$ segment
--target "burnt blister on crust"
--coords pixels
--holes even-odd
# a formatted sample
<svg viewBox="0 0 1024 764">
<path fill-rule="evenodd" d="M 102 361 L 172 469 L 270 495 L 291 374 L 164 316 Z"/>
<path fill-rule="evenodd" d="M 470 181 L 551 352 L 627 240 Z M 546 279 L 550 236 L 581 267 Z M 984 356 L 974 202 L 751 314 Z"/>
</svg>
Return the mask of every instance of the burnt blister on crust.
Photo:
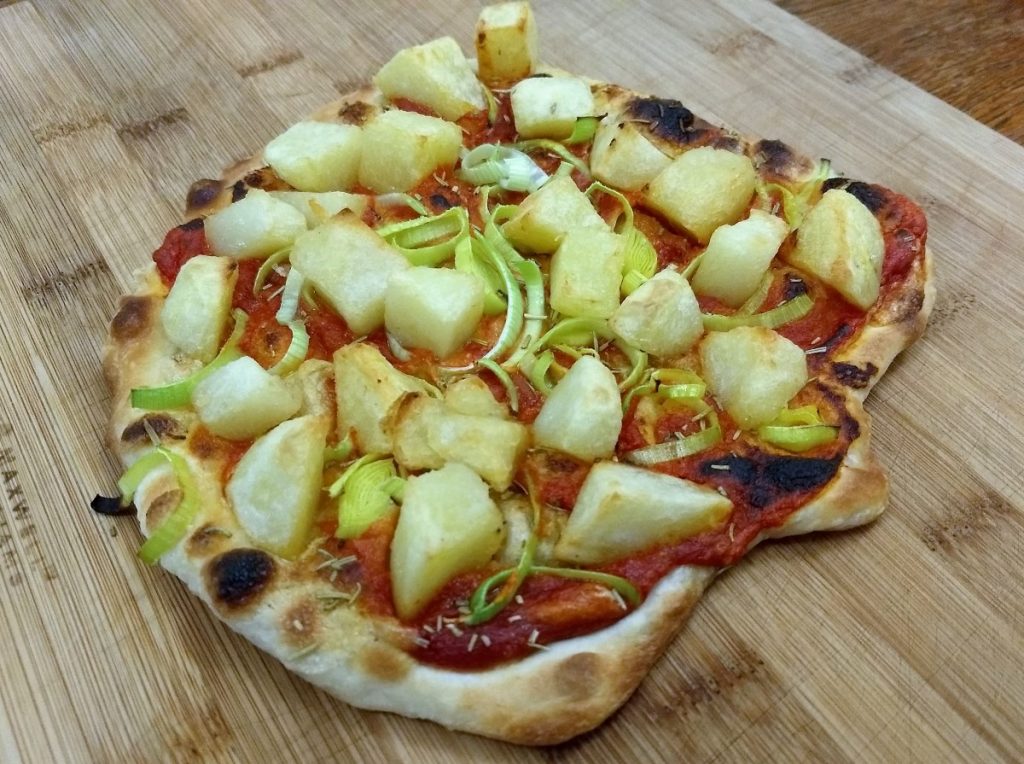
<svg viewBox="0 0 1024 764">
<path fill-rule="evenodd" d="M 127 426 L 122 432 L 121 441 L 126 444 L 134 444 L 149 442 L 151 432 L 161 441 L 165 439 L 182 440 L 187 436 L 183 424 L 170 415 L 159 413 L 145 415 Z"/>
<path fill-rule="evenodd" d="M 795 180 L 812 169 L 812 164 L 809 159 L 797 154 L 786 144 L 780 140 L 770 139 L 757 141 L 752 148 L 752 158 L 760 174 L 764 177 L 771 177 L 789 180 Z"/>
<path fill-rule="evenodd" d="M 694 114 L 678 100 L 653 97 L 633 98 L 627 106 L 626 115 L 628 119 L 647 124 L 648 128 L 653 135 L 680 146 L 687 146 L 705 139 L 712 131 L 706 123 L 696 118 Z"/>
<path fill-rule="evenodd" d="M 869 362 L 862 368 L 850 363 L 834 362 L 832 365 L 834 375 L 838 381 L 847 386 L 856 389 L 862 389 L 868 386 L 871 380 L 878 371 L 878 367 L 874 364 Z"/>
<path fill-rule="evenodd" d="M 208 562 L 205 572 L 208 590 L 214 603 L 226 609 L 237 610 L 245 607 L 257 599 L 267 587 L 275 575 L 276 567 L 274 560 L 268 553 L 256 549 L 245 548 L 228 551 Z"/>
<path fill-rule="evenodd" d="M 876 213 L 884 207 L 886 202 L 886 195 L 884 190 L 877 186 L 858 181 L 853 181 L 846 178 L 832 178 L 825 181 L 822 187 L 822 192 L 838 188 L 846 191 L 859 200 L 871 213 Z"/>
<path fill-rule="evenodd" d="M 239 179 L 232 187 L 231 194 L 232 203 L 239 201 L 245 197 L 248 191 L 244 181 Z"/>
<path fill-rule="evenodd" d="M 186 197 L 186 209 L 190 212 L 204 208 L 211 204 L 218 196 L 223 189 L 223 183 L 221 180 L 204 178 L 196 181 L 191 185 Z"/>
<path fill-rule="evenodd" d="M 355 102 L 342 105 L 338 112 L 338 116 L 341 121 L 347 124 L 358 126 L 363 126 L 374 114 L 376 108 L 362 101 L 355 101 Z"/>
<path fill-rule="evenodd" d="M 748 502 L 754 508 L 765 507 L 789 493 L 812 491 L 821 488 L 834 477 L 843 459 L 842 455 L 824 458 L 785 456 L 759 452 L 751 456 L 727 456 L 709 460 L 701 465 L 701 474 L 720 482 L 732 482 L 741 486 Z"/>
<path fill-rule="evenodd" d="M 122 341 L 133 339 L 145 333 L 149 326 L 153 309 L 153 298 L 142 296 L 130 296 L 123 299 L 120 307 L 111 324 L 111 335 L 115 340 Z"/>
</svg>

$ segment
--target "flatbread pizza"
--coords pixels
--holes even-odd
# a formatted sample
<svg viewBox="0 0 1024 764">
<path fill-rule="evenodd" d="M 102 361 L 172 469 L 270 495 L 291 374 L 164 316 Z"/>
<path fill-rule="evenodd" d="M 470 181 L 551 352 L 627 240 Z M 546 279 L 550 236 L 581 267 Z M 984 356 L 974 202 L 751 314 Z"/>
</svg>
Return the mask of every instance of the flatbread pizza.
<svg viewBox="0 0 1024 764">
<path fill-rule="evenodd" d="M 827 160 L 809 160 L 779 140 L 750 139 L 700 119 L 680 102 L 577 76 L 539 63 L 535 22 L 526 2 L 484 7 L 477 25 L 475 62 L 449 37 L 399 51 L 365 86 L 300 121 L 251 157 L 188 189 L 184 223 L 169 231 L 112 320 L 103 366 L 114 400 L 108 440 L 125 465 L 120 497 L 93 502 L 98 511 L 135 513 L 146 539 L 138 554 L 180 578 L 221 619 L 295 672 L 354 706 L 429 719 L 454 729 L 525 744 L 558 743 L 599 725 L 634 692 L 714 578 L 764 539 L 863 525 L 885 510 L 887 478 L 872 450 L 864 399 L 895 357 L 922 333 L 935 296 L 925 217 L 913 201 L 880 186 L 836 176 Z"/>
</svg>

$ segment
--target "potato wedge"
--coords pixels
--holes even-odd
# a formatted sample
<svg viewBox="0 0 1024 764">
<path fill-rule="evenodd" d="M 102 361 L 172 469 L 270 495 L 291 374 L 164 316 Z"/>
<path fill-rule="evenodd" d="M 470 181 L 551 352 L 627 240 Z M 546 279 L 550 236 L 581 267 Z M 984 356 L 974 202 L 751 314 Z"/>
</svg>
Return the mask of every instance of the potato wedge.
<svg viewBox="0 0 1024 764">
<path fill-rule="evenodd" d="M 563 315 L 573 317 L 584 316 L 600 318 L 609 318 L 619 306 L 620 288 L 625 255 L 621 235 L 598 229 L 581 229 L 568 232 L 552 257 L 550 269 L 550 300 L 552 307 Z"/>
<path fill-rule="evenodd" d="M 498 85 L 516 81 L 531 74 L 538 60 L 538 33 L 532 10 L 528 2 L 505 2 L 483 7 L 478 18 L 475 37 L 479 76 L 485 82 L 491 85 Z"/>
<path fill-rule="evenodd" d="M 322 481 L 323 458 L 328 428 L 327 420 L 316 417 L 299 417 L 282 423 L 256 441 L 242 457 L 226 487 L 226 494 L 233 507 L 240 525 L 254 544 L 282 557 L 291 558 L 299 554 L 306 546 L 318 503 Z"/>
<path fill-rule="evenodd" d="M 647 204 L 663 215 L 672 223 L 688 231 L 702 243 L 707 243 L 714 230 L 722 225 L 735 222 L 744 216 L 754 192 L 756 174 L 749 158 L 723 149 L 701 147 L 684 152 L 650 182 L 644 194 Z"/>
<path fill-rule="evenodd" d="M 732 502 L 712 488 L 678 478 L 615 462 L 601 462 L 593 467 L 583 484 L 566 526 L 555 548 L 556 556 L 566 562 L 589 565 L 603 564 L 660 544 L 671 543 L 711 529 L 721 524 L 732 511 Z"/>
<path fill-rule="evenodd" d="M 591 356 L 583 356 L 572 365 L 568 372 L 558 383 L 543 405 L 533 425 L 535 445 L 565 452 L 584 460 L 590 461 L 612 455 L 621 429 L 622 420 L 621 399 L 614 375 L 601 361 Z"/>
<path fill-rule="evenodd" d="M 734 308 L 738 308 L 755 292 L 790 230 L 783 219 L 760 210 L 751 210 L 749 217 L 734 224 L 721 226 L 714 231 L 692 279 L 693 292 L 714 297 Z"/>
<path fill-rule="evenodd" d="M 476 416 L 485 416 L 501 418 L 507 418 L 509 414 L 507 406 L 496 399 L 487 384 L 477 376 L 470 376 L 458 380 L 447 387 L 444 399 L 445 405 L 451 410 L 458 413 Z"/>
<path fill-rule="evenodd" d="M 418 380 L 395 369 L 375 347 L 360 342 L 341 347 L 334 355 L 335 377 L 338 417 L 338 436 L 343 439 L 353 432 L 360 452 L 387 454 L 392 452 L 391 426 L 397 405 L 406 394 L 424 392 L 424 385 Z"/>
<path fill-rule="evenodd" d="M 807 382 L 807 367 L 805 354 L 801 348 L 772 330 L 761 327 L 739 327 L 726 332 L 710 332 L 700 344 L 700 355 L 704 378 L 716 398 L 742 429 L 751 429 L 770 422 L 788 402 Z"/>
<path fill-rule="evenodd" d="M 523 201 L 515 215 L 506 222 L 502 228 L 503 232 L 516 249 L 530 253 L 553 253 L 569 231 L 586 228 L 608 231 L 608 226 L 585 195 L 570 177 L 555 177 Z"/>
<path fill-rule="evenodd" d="M 337 191 L 331 191 L 319 193 L 292 191 L 269 192 L 271 196 L 292 206 L 305 216 L 309 228 L 314 228 L 344 210 L 351 210 L 356 216 L 361 216 L 365 210 L 368 202 L 368 196 Z"/>
<path fill-rule="evenodd" d="M 458 126 L 437 118 L 395 109 L 380 114 L 363 127 L 363 148 L 359 172 L 359 183 L 378 193 L 408 191 L 440 167 L 455 165 L 462 143 L 462 133 Z"/>
<path fill-rule="evenodd" d="M 502 491 L 508 489 L 518 466 L 529 444 L 529 428 L 523 424 L 489 416 L 472 416 L 449 411 L 445 412 L 427 432 L 429 445 L 446 463 L 461 462 L 485 479 L 495 490 Z"/>
<path fill-rule="evenodd" d="M 197 256 L 184 263 L 161 308 L 160 321 L 165 334 L 172 343 L 185 353 L 205 363 L 211 361 L 218 353 L 229 314 L 232 296 L 237 278 L 237 263 L 227 257 Z"/>
<path fill-rule="evenodd" d="M 439 358 L 444 358 L 462 347 L 473 334 L 483 315 L 484 296 L 483 283 L 478 276 L 448 268 L 415 267 L 394 275 L 389 282 L 385 295 L 385 324 L 389 332 L 405 347 L 427 349 Z"/>
<path fill-rule="evenodd" d="M 356 184 L 362 146 L 362 132 L 357 126 L 311 121 L 303 121 L 295 124 L 268 143 L 264 151 L 264 158 L 277 175 L 299 191 L 313 192 L 344 191 Z"/>
<path fill-rule="evenodd" d="M 394 275 L 409 268 L 409 263 L 401 254 L 392 248 L 373 230 L 352 213 L 344 212 L 299 237 L 296 241 L 290 258 L 292 266 L 300 270 L 333 309 L 343 317 L 353 331 L 359 334 L 367 334 L 383 325 L 387 285 Z"/>
<path fill-rule="evenodd" d="M 609 327 L 625 342 L 657 357 L 669 357 L 678 355 L 689 349 L 704 333 L 703 321 L 699 305 L 688 282 L 677 271 L 665 269 L 644 283 L 625 299 L 609 320 Z"/>
<path fill-rule="evenodd" d="M 292 206 L 276 199 L 266 192 L 259 189 L 249 189 L 245 197 L 216 212 L 205 219 L 204 226 L 207 240 L 213 253 L 236 258 L 264 257 L 291 244 L 302 233 L 306 231 L 306 221 L 304 216 Z"/>
<path fill-rule="evenodd" d="M 845 190 L 832 189 L 827 191 L 806 217 L 797 233 L 797 244 L 787 258 L 790 263 L 811 273 L 828 283 L 853 304 L 866 311 L 878 299 L 885 246 L 880 224 L 873 214 L 854 196 Z"/>
<path fill-rule="evenodd" d="M 565 76 L 529 78 L 522 80 L 511 89 L 510 99 L 516 129 L 521 138 L 567 138 L 574 129 L 577 119 L 594 115 L 595 105 L 590 86 L 582 79 Z"/>
<path fill-rule="evenodd" d="M 192 396 L 192 402 L 202 423 L 214 434 L 231 440 L 243 440 L 256 437 L 297 413 L 304 399 L 300 390 L 279 377 L 272 375 L 250 357 L 244 356 L 216 370 L 196 386 Z"/>
<path fill-rule="evenodd" d="M 624 191 L 639 191 L 671 164 L 672 160 L 643 135 L 635 124 L 617 115 L 607 115 L 601 122 L 594 137 L 590 161 L 591 171 L 595 178 L 611 186 Z"/>
<path fill-rule="evenodd" d="M 388 99 L 404 98 L 427 107 L 446 120 L 454 121 L 470 112 L 482 110 L 486 104 L 479 81 L 457 42 L 450 37 L 444 37 L 402 50 L 380 69 L 372 80 Z"/>
<path fill-rule="evenodd" d="M 459 574 L 486 564 L 501 547 L 503 516 L 489 494 L 487 486 L 473 471 L 461 464 L 453 463 L 433 472 L 409 479 L 390 551 L 390 566 L 395 607 L 399 618 L 407 621 L 419 613 L 450 579 Z"/>
</svg>

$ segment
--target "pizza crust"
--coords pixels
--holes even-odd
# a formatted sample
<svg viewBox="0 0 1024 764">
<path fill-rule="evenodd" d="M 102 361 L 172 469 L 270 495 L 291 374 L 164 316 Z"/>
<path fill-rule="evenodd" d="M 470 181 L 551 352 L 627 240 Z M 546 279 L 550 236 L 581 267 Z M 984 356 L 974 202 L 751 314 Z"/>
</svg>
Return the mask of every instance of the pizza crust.
<svg viewBox="0 0 1024 764">
<path fill-rule="evenodd" d="M 340 607 L 325 613 L 316 599 L 326 588 L 323 578 L 300 575 L 301 561 L 290 563 L 253 548 L 224 499 L 219 477 L 224 455 L 214 450 L 196 452 L 182 447 L 196 415 L 186 412 L 141 413 L 131 408 L 128 399 L 131 388 L 180 378 L 196 368 L 195 362 L 176 357 L 157 320 L 166 290 L 152 265 L 138 273 L 139 293 L 123 298 L 104 351 L 104 371 L 114 399 L 109 444 L 127 466 L 149 447 L 152 435 L 187 459 L 198 478 L 204 507 L 187 540 L 162 558 L 160 563 L 189 586 L 225 623 L 303 677 L 352 705 L 435 721 L 448 727 L 517 743 L 538 745 L 558 743 L 595 727 L 626 701 L 682 626 L 718 569 L 683 565 L 664 578 L 639 608 L 605 630 L 550 645 L 525 659 L 484 671 L 455 672 L 418 664 L 404 650 L 412 636 L 402 625 L 361 615 L 357 608 Z M 860 403 L 897 354 L 921 333 L 935 297 L 930 257 L 916 265 L 913 290 L 896 313 L 871 317 L 863 332 L 837 359 L 849 364 L 874 364 L 878 371 L 845 397 L 848 413 L 860 426 L 834 479 L 813 500 L 757 540 L 846 528 L 869 522 L 884 510 L 888 492 L 885 474 L 870 448 L 870 421 Z M 235 186 L 263 168 L 260 155 L 230 166 L 222 179 L 198 181 L 189 192 L 185 219 L 205 216 L 231 202 Z M 168 470 L 146 479 L 135 496 L 139 523 L 147 535 L 173 502 L 177 487 Z M 313 118 L 363 122 L 381 109 L 382 100 L 374 88 L 364 88 L 325 107 Z M 796 180 L 813 171 L 813 164 L 778 142 L 760 142 L 758 162 L 780 176 Z M 636 95 L 615 86 L 601 86 L 599 101 L 611 109 Z M 658 136 L 659 146 L 671 145 L 672 133 Z M 738 137 L 722 136 L 740 146 Z"/>
</svg>

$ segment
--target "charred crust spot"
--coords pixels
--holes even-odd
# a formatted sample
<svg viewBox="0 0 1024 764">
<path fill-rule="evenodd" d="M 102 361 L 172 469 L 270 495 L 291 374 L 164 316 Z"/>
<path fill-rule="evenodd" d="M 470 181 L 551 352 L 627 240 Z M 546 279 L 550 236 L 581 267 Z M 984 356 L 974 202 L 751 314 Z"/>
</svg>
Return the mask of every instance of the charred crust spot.
<svg viewBox="0 0 1024 764">
<path fill-rule="evenodd" d="M 149 432 L 153 432 L 161 441 L 165 439 L 180 440 L 186 438 L 186 431 L 182 424 L 176 419 L 166 414 L 146 414 L 126 427 L 121 433 L 121 442 L 126 444 L 143 443 L 149 441 Z"/>
<path fill-rule="evenodd" d="M 922 290 L 918 289 L 913 289 L 902 294 L 892 309 L 891 323 L 904 323 L 913 321 L 920 313 L 924 303 L 924 294 Z"/>
<path fill-rule="evenodd" d="M 832 178 L 825 181 L 822 187 L 823 193 L 829 190 L 836 189 L 844 190 L 859 200 L 871 213 L 878 213 L 886 204 L 886 195 L 885 190 L 877 186 L 844 178 Z"/>
<path fill-rule="evenodd" d="M 744 147 L 742 142 L 738 139 L 732 136 L 721 136 L 714 140 L 711 145 L 713 148 L 725 150 L 739 154 L 744 154 Z"/>
<path fill-rule="evenodd" d="M 798 275 L 794 273 L 787 273 L 785 279 L 784 296 L 787 301 L 808 293 L 808 288 L 806 282 Z"/>
<path fill-rule="evenodd" d="M 826 347 L 830 350 L 832 350 L 836 348 L 852 334 L 852 328 L 847 324 L 841 324 L 833 334 L 822 343 Z"/>
<path fill-rule="evenodd" d="M 230 537 L 230 532 L 208 523 L 195 531 L 190 537 L 188 543 L 188 553 L 194 556 L 203 557 L 217 552 Z"/>
<path fill-rule="evenodd" d="M 248 605 L 258 598 L 272 580 L 276 571 L 275 561 L 267 553 L 256 549 L 235 549 L 221 554 L 208 563 L 205 572 L 208 590 L 214 602 L 225 609 L 239 609 Z"/>
<path fill-rule="evenodd" d="M 344 123 L 361 126 L 370 119 L 374 111 L 374 107 L 362 101 L 356 101 L 343 105 L 338 112 L 338 116 Z"/>
<path fill-rule="evenodd" d="M 149 325 L 153 301 L 151 297 L 130 296 L 123 299 L 120 307 L 111 324 L 111 333 L 114 339 L 124 341 L 136 338 L 145 332 Z"/>
<path fill-rule="evenodd" d="M 203 178 L 196 181 L 191 185 L 186 197 L 186 209 L 190 211 L 201 209 L 209 205 L 216 199 L 223 189 L 223 182 L 220 180 Z"/>
<path fill-rule="evenodd" d="M 248 189 L 243 181 L 239 179 L 232 187 L 232 195 L 231 193 L 232 202 L 236 202 L 242 199 L 246 196 Z"/>
<path fill-rule="evenodd" d="M 246 175 L 243 180 L 244 184 L 249 188 L 255 188 L 265 190 L 286 190 L 291 187 L 282 181 L 270 166 L 254 169 Z"/>
<path fill-rule="evenodd" d="M 655 135 L 677 144 L 686 145 L 693 143 L 704 137 L 707 131 L 695 125 L 695 115 L 678 100 L 653 97 L 635 98 L 629 102 L 626 112 L 631 119 L 648 124 L 651 132 Z"/>
<path fill-rule="evenodd" d="M 204 220 L 200 217 L 195 217 L 176 227 L 179 229 L 185 231 L 193 231 L 198 230 L 204 227 Z"/>
<path fill-rule="evenodd" d="M 728 472 L 727 480 L 741 485 L 751 506 L 755 508 L 765 507 L 778 497 L 791 493 L 815 490 L 827 484 L 835 475 L 842 461 L 842 455 L 826 458 L 814 458 L 776 455 L 761 452 L 752 457 L 726 456 L 704 462 L 701 466 L 701 474 L 721 481 L 724 470 Z"/>
<path fill-rule="evenodd" d="M 149 505 L 146 510 L 146 523 L 148 528 L 154 528 L 178 506 L 182 496 L 181 490 L 176 489 L 165 492 L 156 497 Z"/>
<path fill-rule="evenodd" d="M 878 367 L 874 364 L 869 362 L 862 368 L 852 364 L 840 362 L 834 362 L 832 365 L 834 374 L 838 381 L 847 386 L 856 389 L 862 389 L 868 386 L 872 378 L 878 372 Z"/>
<path fill-rule="evenodd" d="M 767 139 L 757 142 L 753 147 L 753 160 L 763 176 L 791 179 L 809 169 L 811 163 L 805 158 L 795 154 L 789 146 L 780 140 Z"/>
</svg>

